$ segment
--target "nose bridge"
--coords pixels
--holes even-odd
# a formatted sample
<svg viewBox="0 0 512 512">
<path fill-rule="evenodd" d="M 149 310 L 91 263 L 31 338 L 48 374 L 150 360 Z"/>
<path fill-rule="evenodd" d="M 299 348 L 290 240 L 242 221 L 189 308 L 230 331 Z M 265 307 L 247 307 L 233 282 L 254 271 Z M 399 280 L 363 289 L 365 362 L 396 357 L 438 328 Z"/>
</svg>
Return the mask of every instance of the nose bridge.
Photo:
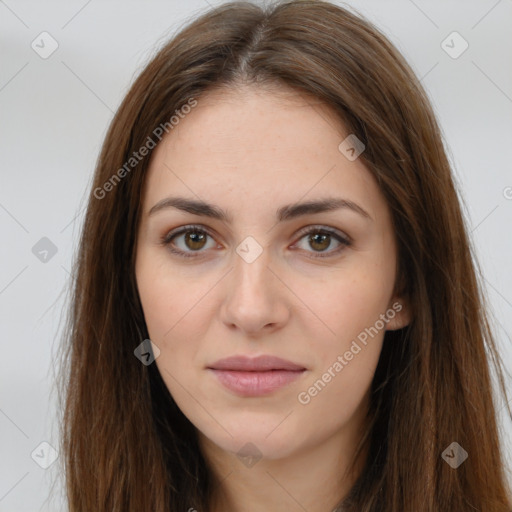
<svg viewBox="0 0 512 512">
<path fill-rule="evenodd" d="M 270 250 L 262 246 L 253 236 L 247 236 L 236 248 L 236 255 L 234 258 L 234 271 L 232 276 L 234 287 L 238 293 L 248 294 L 254 298 L 264 295 L 270 291 L 272 275 L 268 268 L 270 261 Z"/>
<path fill-rule="evenodd" d="M 257 242 L 253 237 L 248 237 L 236 247 L 236 253 L 234 257 L 234 267 L 229 279 L 229 288 L 222 307 L 224 321 L 229 324 L 234 325 L 247 332 L 254 332 L 269 324 L 276 325 L 284 320 L 287 309 L 282 300 L 283 298 L 275 282 L 275 278 L 269 268 L 271 264 L 270 251 Z"/>
</svg>

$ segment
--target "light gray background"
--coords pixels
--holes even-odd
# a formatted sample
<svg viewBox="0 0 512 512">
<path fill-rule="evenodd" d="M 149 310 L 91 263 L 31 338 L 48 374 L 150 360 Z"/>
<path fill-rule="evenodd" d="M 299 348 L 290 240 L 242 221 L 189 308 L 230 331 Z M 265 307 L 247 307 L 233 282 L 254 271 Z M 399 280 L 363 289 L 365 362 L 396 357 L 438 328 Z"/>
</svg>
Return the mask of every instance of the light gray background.
<svg viewBox="0 0 512 512">
<path fill-rule="evenodd" d="M 1 149 L 0 228 L 2 233 L 0 277 L 1 350 L 0 367 L 0 511 L 66 510 L 59 500 L 47 501 L 57 464 L 44 471 L 30 456 L 43 440 L 57 447 L 53 385 L 55 356 L 65 300 L 62 290 L 70 276 L 71 261 L 83 216 L 84 199 L 106 129 L 129 85 L 156 49 L 191 16 L 219 3 L 211 0 L 177 1 L 46 1 L 0 0 L 0 141 Z M 451 1 L 401 0 L 392 1 L 350 0 L 347 5 L 357 8 L 385 32 L 406 57 L 428 91 L 440 121 L 453 165 L 465 199 L 468 217 L 491 304 L 496 317 L 496 327 L 506 367 L 511 368 L 512 288 L 510 267 L 512 212 L 512 127 L 512 0 Z M 440 45 L 453 30 L 459 32 L 470 46 L 457 60 L 450 57 Z M 31 48 L 31 44 L 45 30 L 58 42 L 58 49 L 45 60 Z M 40 238 L 49 237 L 59 251 L 44 264 L 31 251 Z M 509 464 L 512 452 L 512 425 L 500 412 Z M 508 388 L 512 398 L 512 380 L 508 378 Z"/>
</svg>

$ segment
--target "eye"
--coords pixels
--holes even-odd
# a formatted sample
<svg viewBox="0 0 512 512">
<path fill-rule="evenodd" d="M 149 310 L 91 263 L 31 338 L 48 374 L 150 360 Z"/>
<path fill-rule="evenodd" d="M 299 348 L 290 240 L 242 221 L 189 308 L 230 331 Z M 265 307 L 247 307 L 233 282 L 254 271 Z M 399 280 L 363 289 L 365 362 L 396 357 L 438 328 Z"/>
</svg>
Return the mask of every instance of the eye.
<svg viewBox="0 0 512 512">
<path fill-rule="evenodd" d="M 163 237 L 161 241 L 163 245 L 169 246 L 169 250 L 173 253 L 183 257 L 195 257 L 197 252 L 200 252 L 206 245 L 207 238 L 212 236 L 205 230 L 199 226 L 189 225 L 183 227 L 176 231 L 172 231 Z M 173 240 L 182 236 L 180 235 L 185 235 L 182 239 L 184 246 L 176 248 Z M 188 251 L 189 248 L 191 252 Z"/>
<path fill-rule="evenodd" d="M 320 226 L 307 227 L 299 233 L 301 236 L 300 240 L 307 238 L 306 243 L 308 246 L 314 249 L 313 253 L 313 257 L 320 258 L 331 257 L 338 254 L 346 247 L 350 246 L 351 242 L 349 238 L 331 229 Z M 327 251 L 327 249 L 331 246 L 333 239 L 339 244 L 335 250 Z"/>
<path fill-rule="evenodd" d="M 167 246 L 172 253 L 182 257 L 198 257 L 204 248 L 212 248 L 212 246 L 207 247 L 207 241 L 208 237 L 213 238 L 208 232 L 200 226 L 194 225 L 187 225 L 169 233 L 161 239 L 161 244 Z M 348 237 L 328 228 L 317 226 L 311 226 L 300 231 L 300 240 L 310 237 L 305 241 L 314 251 L 313 257 L 328 257 L 339 254 L 344 248 L 351 245 L 351 241 Z M 326 251 L 332 244 L 333 238 L 338 244 L 336 250 Z M 181 246 L 177 244 L 172 240 L 179 239 L 184 235 Z"/>
</svg>

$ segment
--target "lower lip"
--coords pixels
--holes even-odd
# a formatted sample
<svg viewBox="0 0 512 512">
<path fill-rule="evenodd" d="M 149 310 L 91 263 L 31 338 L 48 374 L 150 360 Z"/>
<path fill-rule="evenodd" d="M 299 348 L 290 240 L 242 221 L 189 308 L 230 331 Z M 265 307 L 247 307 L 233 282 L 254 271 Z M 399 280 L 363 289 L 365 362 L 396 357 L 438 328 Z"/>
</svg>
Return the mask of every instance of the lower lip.
<svg viewBox="0 0 512 512">
<path fill-rule="evenodd" d="M 252 371 L 242 371 L 220 370 L 211 369 L 222 384 L 231 391 L 241 396 L 259 396 L 271 393 L 287 385 L 296 380 L 303 374 L 305 370 L 292 371 L 284 370 L 260 371 L 262 372 Z"/>
</svg>

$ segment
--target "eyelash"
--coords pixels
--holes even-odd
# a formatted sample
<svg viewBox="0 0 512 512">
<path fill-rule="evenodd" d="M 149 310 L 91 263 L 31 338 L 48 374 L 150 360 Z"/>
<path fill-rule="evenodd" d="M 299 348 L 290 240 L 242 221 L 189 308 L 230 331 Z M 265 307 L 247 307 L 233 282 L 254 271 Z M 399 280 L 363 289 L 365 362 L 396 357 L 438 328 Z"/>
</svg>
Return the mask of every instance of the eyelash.
<svg viewBox="0 0 512 512">
<path fill-rule="evenodd" d="M 311 227 L 305 228 L 298 233 L 300 236 L 299 240 L 310 234 L 326 234 L 335 238 L 341 245 L 335 250 L 325 254 L 322 252 L 313 253 L 313 258 L 327 258 L 337 255 L 352 243 L 350 239 L 341 235 L 332 229 L 316 226 L 309 226 Z M 198 253 L 203 251 L 197 251 L 187 252 L 174 249 L 171 245 L 171 241 L 178 236 L 189 232 L 193 232 L 213 237 L 207 230 L 198 225 L 188 225 L 183 227 L 176 231 L 172 231 L 163 236 L 160 240 L 161 245 L 167 246 L 172 253 L 184 258 L 198 257 Z"/>
</svg>

